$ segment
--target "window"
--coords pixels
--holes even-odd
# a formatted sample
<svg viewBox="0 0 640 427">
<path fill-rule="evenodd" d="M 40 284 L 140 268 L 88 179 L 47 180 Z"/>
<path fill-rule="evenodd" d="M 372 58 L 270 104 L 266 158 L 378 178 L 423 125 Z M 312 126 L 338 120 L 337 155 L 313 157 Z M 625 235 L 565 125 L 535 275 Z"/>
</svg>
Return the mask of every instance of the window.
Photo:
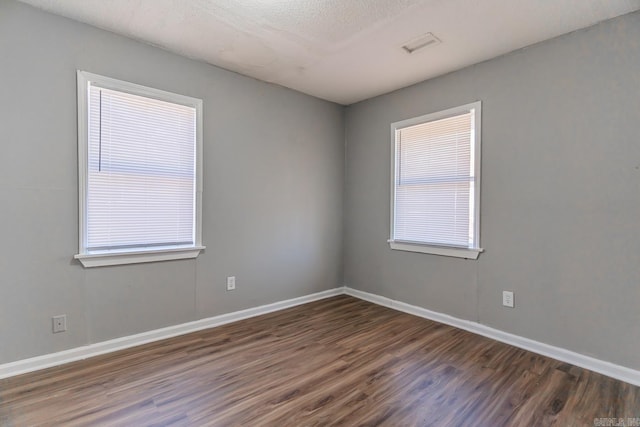
<svg viewBox="0 0 640 427">
<path fill-rule="evenodd" d="M 411 251 L 475 259 L 482 250 L 479 246 L 480 146 L 481 102 L 477 102 L 463 106 L 391 124 L 392 136 L 392 154 L 391 237 L 389 242 L 392 249 Z"/>
<path fill-rule="evenodd" d="M 202 104 L 201 100 L 133 84 L 85 72 L 78 70 L 79 184 L 79 254 L 75 256 L 85 267 L 157 261 L 196 257 L 203 248 L 201 241 L 201 202 Z"/>
</svg>

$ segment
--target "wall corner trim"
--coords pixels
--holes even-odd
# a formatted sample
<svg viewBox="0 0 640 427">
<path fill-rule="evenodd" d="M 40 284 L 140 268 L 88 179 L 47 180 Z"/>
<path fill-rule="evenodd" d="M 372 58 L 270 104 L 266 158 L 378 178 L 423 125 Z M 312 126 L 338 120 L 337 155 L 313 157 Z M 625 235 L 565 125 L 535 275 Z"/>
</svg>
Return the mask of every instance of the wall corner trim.
<svg viewBox="0 0 640 427">
<path fill-rule="evenodd" d="M 634 385 L 640 386 L 640 371 L 598 359 L 578 353 L 499 330 L 479 323 L 455 317 L 398 301 L 385 297 L 351 288 L 346 286 L 344 290 L 345 294 L 379 305 L 458 328 L 480 335 L 526 350 L 564 362 L 572 364 Z"/>
<path fill-rule="evenodd" d="M 327 298 L 346 293 L 343 286 L 332 289 L 295 298 L 233 312 L 194 321 L 123 337 L 58 352 L 2 364 L 0 364 L 0 379 L 6 378 L 97 356 L 185 334 L 219 326 L 241 320 Z"/>
</svg>

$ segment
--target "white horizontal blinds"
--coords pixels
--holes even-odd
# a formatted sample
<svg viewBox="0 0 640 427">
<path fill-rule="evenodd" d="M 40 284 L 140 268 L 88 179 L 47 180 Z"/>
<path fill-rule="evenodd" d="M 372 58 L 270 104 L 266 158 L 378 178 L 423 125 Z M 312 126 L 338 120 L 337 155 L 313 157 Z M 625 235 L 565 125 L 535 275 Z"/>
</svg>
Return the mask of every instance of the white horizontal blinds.
<svg viewBox="0 0 640 427">
<path fill-rule="evenodd" d="M 474 247 L 474 212 L 473 121 L 473 111 L 459 115 L 396 130 L 396 156 L 394 240 L 398 241 L 415 242 L 445 246 Z"/>
<path fill-rule="evenodd" d="M 195 164 L 196 142 L 196 109 L 191 107 L 89 85 L 89 126 L 87 204 L 87 250 L 91 251 L 168 246 L 194 246 L 195 220 Z"/>
</svg>

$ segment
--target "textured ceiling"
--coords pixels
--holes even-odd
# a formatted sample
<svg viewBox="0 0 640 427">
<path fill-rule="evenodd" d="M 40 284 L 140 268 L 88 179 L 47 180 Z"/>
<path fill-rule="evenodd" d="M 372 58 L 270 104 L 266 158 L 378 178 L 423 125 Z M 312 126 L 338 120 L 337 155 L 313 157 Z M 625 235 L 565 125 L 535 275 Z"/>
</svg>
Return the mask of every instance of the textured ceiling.
<svg viewBox="0 0 640 427">
<path fill-rule="evenodd" d="M 611 18 L 640 9 L 640 0 L 20 0 L 36 7 L 165 48 L 171 51 L 250 76 L 343 104 L 349 104 L 455 70 Z M 443 43 L 409 55 L 400 47 L 406 42 L 428 32 L 434 33 Z"/>
</svg>

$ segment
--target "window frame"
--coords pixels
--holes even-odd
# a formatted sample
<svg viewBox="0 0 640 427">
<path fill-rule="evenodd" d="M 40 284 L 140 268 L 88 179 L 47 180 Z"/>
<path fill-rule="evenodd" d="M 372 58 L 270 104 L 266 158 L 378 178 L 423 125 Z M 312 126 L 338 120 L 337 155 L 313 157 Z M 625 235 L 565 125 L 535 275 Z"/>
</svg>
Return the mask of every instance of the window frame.
<svg viewBox="0 0 640 427">
<path fill-rule="evenodd" d="M 480 253 L 484 251 L 480 245 L 480 222 L 481 176 L 481 100 L 467 104 L 392 123 L 390 127 L 391 133 L 391 156 L 390 233 L 389 244 L 391 249 L 396 250 L 423 253 L 469 259 L 477 259 Z M 463 247 L 431 244 L 420 242 L 403 241 L 394 239 L 395 232 L 396 202 L 397 154 L 397 136 L 399 131 L 406 128 L 468 113 L 473 111 L 474 121 L 474 131 L 472 136 L 474 148 L 474 172 L 475 176 L 474 183 L 474 247 L 467 248 Z"/>
<path fill-rule="evenodd" d="M 78 146 L 79 235 L 79 252 L 73 257 L 81 262 L 84 267 L 93 267 L 196 258 L 206 247 L 202 245 L 202 198 L 203 184 L 202 173 L 203 135 L 203 100 L 104 76 L 77 69 Z M 156 249 L 119 250 L 103 251 L 92 253 L 87 250 L 87 210 L 88 172 L 89 114 L 88 101 L 90 84 L 95 84 L 103 88 L 192 107 L 196 109 L 195 186 L 195 241 L 193 246 L 167 246 Z"/>
</svg>

